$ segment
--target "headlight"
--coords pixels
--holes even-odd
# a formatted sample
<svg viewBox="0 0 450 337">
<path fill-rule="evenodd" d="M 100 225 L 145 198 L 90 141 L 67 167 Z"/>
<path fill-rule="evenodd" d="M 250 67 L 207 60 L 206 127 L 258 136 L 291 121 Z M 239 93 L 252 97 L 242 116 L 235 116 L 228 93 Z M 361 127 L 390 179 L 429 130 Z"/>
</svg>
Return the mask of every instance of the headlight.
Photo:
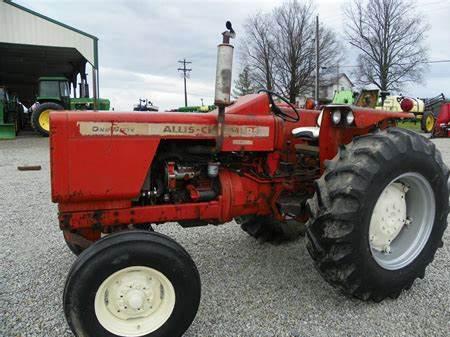
<svg viewBox="0 0 450 337">
<path fill-rule="evenodd" d="M 346 122 L 348 125 L 352 125 L 355 119 L 352 111 L 349 111 L 346 116 Z"/>
<path fill-rule="evenodd" d="M 340 123 L 341 119 L 341 111 L 339 110 L 337 110 L 332 113 L 332 119 L 333 123 L 337 125 L 338 124 Z"/>
</svg>

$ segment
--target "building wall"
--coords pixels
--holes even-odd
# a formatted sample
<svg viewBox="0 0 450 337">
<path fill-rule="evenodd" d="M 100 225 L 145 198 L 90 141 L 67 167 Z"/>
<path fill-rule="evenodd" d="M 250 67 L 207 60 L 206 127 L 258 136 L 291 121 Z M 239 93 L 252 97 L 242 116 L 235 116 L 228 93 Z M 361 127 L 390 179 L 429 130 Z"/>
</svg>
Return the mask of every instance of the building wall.
<svg viewBox="0 0 450 337">
<path fill-rule="evenodd" d="M 332 84 L 320 88 L 320 98 L 323 99 L 327 99 L 329 100 L 334 99 L 333 98 L 335 91 L 347 90 L 351 90 L 353 87 L 352 83 L 350 82 L 346 76 L 340 76 L 338 83 L 338 85 L 335 80 L 334 80 Z"/>
</svg>

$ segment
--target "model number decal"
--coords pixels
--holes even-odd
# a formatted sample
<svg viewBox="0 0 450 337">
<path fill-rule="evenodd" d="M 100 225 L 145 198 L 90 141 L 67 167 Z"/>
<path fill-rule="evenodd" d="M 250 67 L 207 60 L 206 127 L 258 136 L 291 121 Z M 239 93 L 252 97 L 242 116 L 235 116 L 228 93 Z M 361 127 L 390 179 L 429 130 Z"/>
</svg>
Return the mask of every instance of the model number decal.
<svg viewBox="0 0 450 337">
<path fill-rule="evenodd" d="M 217 136 L 217 127 L 212 125 L 190 124 L 184 124 L 176 123 L 172 124 L 160 123 L 134 123 L 122 122 L 118 123 L 110 122 L 78 122 L 79 130 L 82 136 Z M 224 135 L 227 137 L 247 137 L 251 138 L 260 137 L 269 137 L 269 127 L 263 126 L 231 125 L 225 124 Z"/>
<path fill-rule="evenodd" d="M 231 142 L 235 145 L 252 145 L 255 143 L 251 140 L 236 139 Z"/>
</svg>

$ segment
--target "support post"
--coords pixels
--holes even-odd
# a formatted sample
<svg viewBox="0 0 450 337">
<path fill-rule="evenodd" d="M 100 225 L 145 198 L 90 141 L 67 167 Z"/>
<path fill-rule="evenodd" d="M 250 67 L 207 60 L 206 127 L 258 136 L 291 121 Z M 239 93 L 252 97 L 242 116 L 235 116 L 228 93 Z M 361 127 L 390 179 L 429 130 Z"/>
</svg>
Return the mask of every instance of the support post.
<svg viewBox="0 0 450 337">
<path fill-rule="evenodd" d="M 187 91 L 186 80 L 186 76 L 184 76 L 184 91 L 185 103 L 185 107 L 187 107 Z"/>
<path fill-rule="evenodd" d="M 315 33 L 315 41 L 316 67 L 315 88 L 315 92 L 314 96 L 315 100 L 317 103 L 315 104 L 318 104 L 319 100 L 319 73 L 320 69 L 319 58 L 319 17 L 317 14 L 316 18 Z"/>
<path fill-rule="evenodd" d="M 191 63 L 193 62 L 186 61 L 186 59 L 181 60 L 183 61 L 179 61 L 177 62 L 183 64 L 183 68 L 178 68 L 178 71 L 180 71 L 183 73 L 184 83 L 184 91 L 185 103 L 185 107 L 187 107 L 187 92 L 186 79 L 188 75 L 189 77 L 189 72 L 193 69 L 187 68 L 186 69 L 186 65 Z"/>
<path fill-rule="evenodd" d="M 92 70 L 93 70 L 92 75 L 93 94 L 94 104 L 94 110 L 98 110 L 98 96 L 97 77 L 97 69 L 93 67 Z"/>
<path fill-rule="evenodd" d="M 97 99 L 100 98 L 99 83 L 99 70 L 100 69 L 96 68 L 96 76 L 97 82 L 96 80 L 97 88 Z"/>
</svg>

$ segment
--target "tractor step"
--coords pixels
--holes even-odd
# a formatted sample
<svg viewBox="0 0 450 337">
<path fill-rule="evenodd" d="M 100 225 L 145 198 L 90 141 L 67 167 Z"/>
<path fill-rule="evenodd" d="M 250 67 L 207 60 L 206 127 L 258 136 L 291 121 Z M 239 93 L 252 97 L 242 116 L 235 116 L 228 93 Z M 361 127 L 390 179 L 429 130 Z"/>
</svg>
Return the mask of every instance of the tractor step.
<svg viewBox="0 0 450 337">
<path fill-rule="evenodd" d="M 277 203 L 280 208 L 281 213 L 285 214 L 296 215 L 304 214 L 306 202 L 307 196 L 305 195 L 283 195 L 278 199 Z"/>
<path fill-rule="evenodd" d="M 16 128 L 15 124 L 0 124 L 0 139 L 15 139 L 16 137 Z"/>
</svg>

